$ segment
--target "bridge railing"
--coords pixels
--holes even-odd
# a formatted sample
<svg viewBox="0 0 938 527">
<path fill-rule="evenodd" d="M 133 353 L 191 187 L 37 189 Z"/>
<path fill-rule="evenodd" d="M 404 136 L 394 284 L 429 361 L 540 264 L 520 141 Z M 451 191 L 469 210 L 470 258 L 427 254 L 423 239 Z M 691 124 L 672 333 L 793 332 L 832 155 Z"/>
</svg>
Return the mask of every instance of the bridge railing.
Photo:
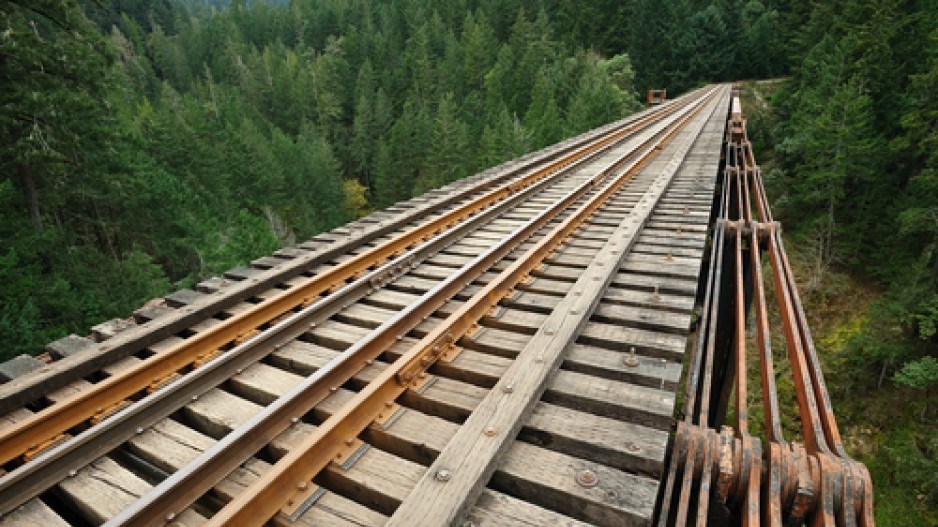
<svg viewBox="0 0 938 527">
<path fill-rule="evenodd" d="M 872 485 L 866 466 L 851 459 L 844 449 L 811 334 L 781 236 L 781 225 L 773 219 L 762 178 L 748 138 L 737 87 L 734 91 L 726 129 L 725 158 L 714 221 L 709 266 L 698 333 L 688 368 L 683 416 L 678 424 L 658 515 L 658 527 L 693 525 L 777 526 L 807 524 L 814 526 L 873 526 Z M 774 366 L 770 320 L 779 320 L 796 394 L 801 429 L 787 435 L 782 423 L 775 377 L 781 372 Z M 750 429 L 748 375 L 750 346 L 758 358 L 764 421 L 759 434 Z M 772 288 L 776 302 L 774 310 L 767 299 Z M 747 332 L 749 318 L 753 327 Z"/>
</svg>

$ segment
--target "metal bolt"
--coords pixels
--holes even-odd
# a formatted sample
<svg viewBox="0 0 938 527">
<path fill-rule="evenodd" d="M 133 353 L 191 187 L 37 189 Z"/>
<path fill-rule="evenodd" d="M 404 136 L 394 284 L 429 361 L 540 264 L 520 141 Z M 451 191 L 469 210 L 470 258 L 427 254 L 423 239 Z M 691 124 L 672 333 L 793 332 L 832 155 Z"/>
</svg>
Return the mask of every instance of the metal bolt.
<svg viewBox="0 0 938 527">
<path fill-rule="evenodd" d="M 298 417 L 295 417 L 291 418 L 291 423 L 293 424 L 297 424 L 299 422 L 299 418 Z"/>
<path fill-rule="evenodd" d="M 394 402 L 389 400 L 385 402 L 385 406 L 388 408 L 394 407 L 393 406 Z"/>
<path fill-rule="evenodd" d="M 142 427 L 137 427 L 139 428 L 136 428 L 136 434 L 141 434 L 145 431 L 144 430 Z"/>
<path fill-rule="evenodd" d="M 598 477 L 592 470 L 586 469 L 577 473 L 575 479 L 578 484 L 583 487 L 587 488 L 591 488 L 596 486 L 598 482 Z"/>
<path fill-rule="evenodd" d="M 435 473 L 435 479 L 442 482 L 446 482 L 450 480 L 452 476 L 451 472 L 448 469 L 442 468 Z"/>
<path fill-rule="evenodd" d="M 484 433 L 485 435 L 490 437 L 495 435 L 497 430 L 493 427 L 486 427 L 488 428 L 484 429 Z"/>
<path fill-rule="evenodd" d="M 354 439 L 353 438 L 349 438 L 345 440 L 345 444 L 348 446 L 350 446 L 354 443 Z"/>
<path fill-rule="evenodd" d="M 308 483 L 306 482 L 302 482 L 298 484 L 298 489 L 300 490 L 304 490 L 308 488 Z"/>
<path fill-rule="evenodd" d="M 168 512 L 165 517 L 166 521 L 172 521 L 175 517 L 175 513 L 171 512 Z"/>
<path fill-rule="evenodd" d="M 77 475 L 77 471 L 73 469 L 68 472 L 68 476 L 71 477 L 76 477 Z"/>
<path fill-rule="evenodd" d="M 334 393 L 337 392 L 338 387 L 332 386 L 334 387 L 330 387 L 330 392 Z"/>
<path fill-rule="evenodd" d="M 509 384 L 503 387 L 503 391 L 506 393 L 513 393 L 514 390 L 513 385 Z"/>
<path fill-rule="evenodd" d="M 198 395 L 193 395 L 191 398 L 192 401 L 197 401 L 198 399 Z"/>
<path fill-rule="evenodd" d="M 629 355 L 624 359 L 624 364 L 629 367 L 637 367 L 639 364 L 635 353 L 636 351 L 634 346 L 630 348 Z"/>
<path fill-rule="evenodd" d="M 314 322 L 312 323 L 310 323 L 309 327 L 311 328 L 315 328 L 317 324 Z"/>
<path fill-rule="evenodd" d="M 375 361 L 371 359 L 367 359 L 369 360 L 366 360 L 366 365 L 372 365 L 374 362 Z"/>
</svg>

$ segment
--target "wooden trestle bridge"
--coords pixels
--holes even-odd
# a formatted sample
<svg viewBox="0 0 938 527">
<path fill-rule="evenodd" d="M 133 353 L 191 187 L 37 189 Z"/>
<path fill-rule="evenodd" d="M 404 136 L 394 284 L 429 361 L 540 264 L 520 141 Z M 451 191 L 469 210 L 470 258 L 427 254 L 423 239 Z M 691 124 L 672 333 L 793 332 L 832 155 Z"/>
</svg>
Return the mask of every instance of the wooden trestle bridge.
<svg viewBox="0 0 938 527">
<path fill-rule="evenodd" d="M 17 526 L 154 525 L 400 526 L 765 525 L 872 526 L 872 491 L 867 470 L 844 453 L 798 294 L 747 137 L 738 97 L 730 85 L 715 84 L 374 214 L 146 305 L 129 318 L 100 324 L 89 338 L 73 336 L 51 343 L 44 357 L 22 356 L 0 365 L 0 524 Z M 779 312 L 798 395 L 801 429 L 785 431 L 780 424 L 768 323 Z M 762 402 L 747 397 L 747 353 L 761 363 Z M 764 435 L 749 432 L 748 405 L 765 404 Z M 778 306 L 766 301 L 766 288 L 774 288 Z"/>
</svg>

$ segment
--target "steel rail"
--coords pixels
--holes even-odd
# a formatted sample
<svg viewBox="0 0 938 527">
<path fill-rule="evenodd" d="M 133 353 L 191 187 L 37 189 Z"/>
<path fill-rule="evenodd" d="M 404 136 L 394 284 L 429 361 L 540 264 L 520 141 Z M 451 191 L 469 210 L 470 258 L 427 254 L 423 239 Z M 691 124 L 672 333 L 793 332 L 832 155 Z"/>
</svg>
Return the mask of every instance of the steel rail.
<svg viewBox="0 0 938 527">
<path fill-rule="evenodd" d="M 54 485 L 72 471 L 105 454 L 136 433 L 180 408 L 192 398 L 200 395 L 309 329 L 310 325 L 321 322 L 342 308 L 395 278 L 492 218 L 546 188 L 562 175 L 606 152 L 620 143 L 611 143 L 568 165 L 562 170 L 536 183 L 452 229 L 398 257 L 389 264 L 364 275 L 351 284 L 317 301 L 225 353 L 224 357 L 211 361 L 153 394 L 130 405 L 98 425 L 87 429 L 77 436 L 44 452 L 28 463 L 0 477 L 0 514 L 7 512 Z M 671 108 L 676 111 L 685 105 L 686 101 Z"/>
<path fill-rule="evenodd" d="M 545 166 L 488 192 L 474 200 L 406 231 L 396 238 L 369 249 L 340 264 L 312 277 L 304 283 L 269 298 L 249 309 L 224 320 L 211 328 L 190 337 L 169 349 L 153 355 L 125 370 L 40 411 L 8 428 L 0 431 L 0 463 L 6 463 L 37 446 L 141 393 L 152 384 L 191 367 L 193 363 L 248 337 L 251 332 L 264 327 L 276 319 L 339 289 L 347 283 L 374 269 L 379 268 L 409 249 L 449 229 L 568 165 L 622 138 L 663 115 L 668 115 L 682 106 L 673 105 L 628 125 Z"/>
<path fill-rule="evenodd" d="M 212 517 L 207 525 L 262 525 L 286 505 L 298 488 L 304 488 L 340 451 L 375 419 L 378 414 L 406 390 L 420 383 L 420 378 L 435 361 L 497 303 L 511 292 L 512 288 L 540 264 L 546 256 L 575 231 L 613 195 L 681 129 L 711 100 L 716 90 L 711 90 L 700 103 L 665 134 L 633 161 L 599 191 L 484 287 L 382 372 L 350 401 L 318 427 L 249 487 Z M 479 268 L 490 268 L 494 254 L 487 254 L 477 258 Z M 602 170 L 605 175 L 619 169 L 620 161 Z M 510 238 L 516 240 L 527 237 L 528 233 L 518 230 Z M 445 283 L 437 288 L 443 290 Z"/>
</svg>

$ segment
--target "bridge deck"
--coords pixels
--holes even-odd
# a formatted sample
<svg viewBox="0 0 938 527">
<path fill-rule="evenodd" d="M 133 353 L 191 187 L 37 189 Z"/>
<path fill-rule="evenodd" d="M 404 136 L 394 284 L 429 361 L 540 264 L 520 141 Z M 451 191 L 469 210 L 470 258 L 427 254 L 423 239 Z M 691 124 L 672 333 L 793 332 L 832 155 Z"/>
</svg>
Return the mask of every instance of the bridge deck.
<svg viewBox="0 0 938 527">
<path fill-rule="evenodd" d="M 730 88 L 721 85 L 677 129 L 679 106 L 697 99 L 678 99 L 377 213 L 197 285 L 196 291 L 180 291 L 135 312 L 132 320 L 98 325 L 91 339 L 72 337 L 50 344 L 48 362 L 22 357 L 0 367 L 0 376 L 11 380 L 0 386 L 0 434 L 23 425 L 181 345 L 279 296 L 395 240 L 405 233 L 472 202 L 481 195 L 626 125 L 636 129 L 581 164 L 506 195 L 503 210 L 474 213 L 479 225 L 446 239 L 446 228 L 404 248 L 394 258 L 412 258 L 380 280 L 361 284 L 361 294 L 336 306 L 285 343 L 271 346 L 225 381 L 206 387 L 164 416 L 158 414 L 92 462 L 69 468 L 68 475 L 0 519 L 0 525 L 78 525 L 103 523 L 124 512 L 152 488 L 258 416 L 275 401 L 422 302 L 448 277 L 455 275 L 590 181 L 596 180 L 487 267 L 366 362 L 287 428 L 184 509 L 163 512 L 170 524 L 197 525 L 237 502 L 314 436 L 329 428 L 332 415 L 343 415 L 404 356 L 473 305 L 510 270 L 608 187 L 610 195 L 555 245 L 466 332 L 458 332 L 447 354 L 433 359 L 372 424 L 348 439 L 347 447 L 269 521 L 276 525 L 357 526 L 442 524 L 464 512 L 471 525 L 650 525 L 663 472 L 683 358 L 687 349 L 730 100 Z M 613 182 L 649 140 L 661 142 L 615 189 Z M 65 427 L 58 445 L 110 422 Z M 339 285 L 348 289 L 384 267 L 374 266 Z M 8 459 L 6 480 L 33 461 Z M 138 393 L 125 397 L 124 414 L 148 397 Z M 641 126 L 635 123 L 670 108 L 676 113 Z M 333 287 L 315 298 L 327 299 L 341 291 Z M 618 161 L 605 180 L 596 175 Z M 436 241 L 439 245 L 420 254 L 420 246 Z M 225 346 L 218 363 L 238 347 Z M 156 393 L 175 389 L 171 383 Z"/>
</svg>

